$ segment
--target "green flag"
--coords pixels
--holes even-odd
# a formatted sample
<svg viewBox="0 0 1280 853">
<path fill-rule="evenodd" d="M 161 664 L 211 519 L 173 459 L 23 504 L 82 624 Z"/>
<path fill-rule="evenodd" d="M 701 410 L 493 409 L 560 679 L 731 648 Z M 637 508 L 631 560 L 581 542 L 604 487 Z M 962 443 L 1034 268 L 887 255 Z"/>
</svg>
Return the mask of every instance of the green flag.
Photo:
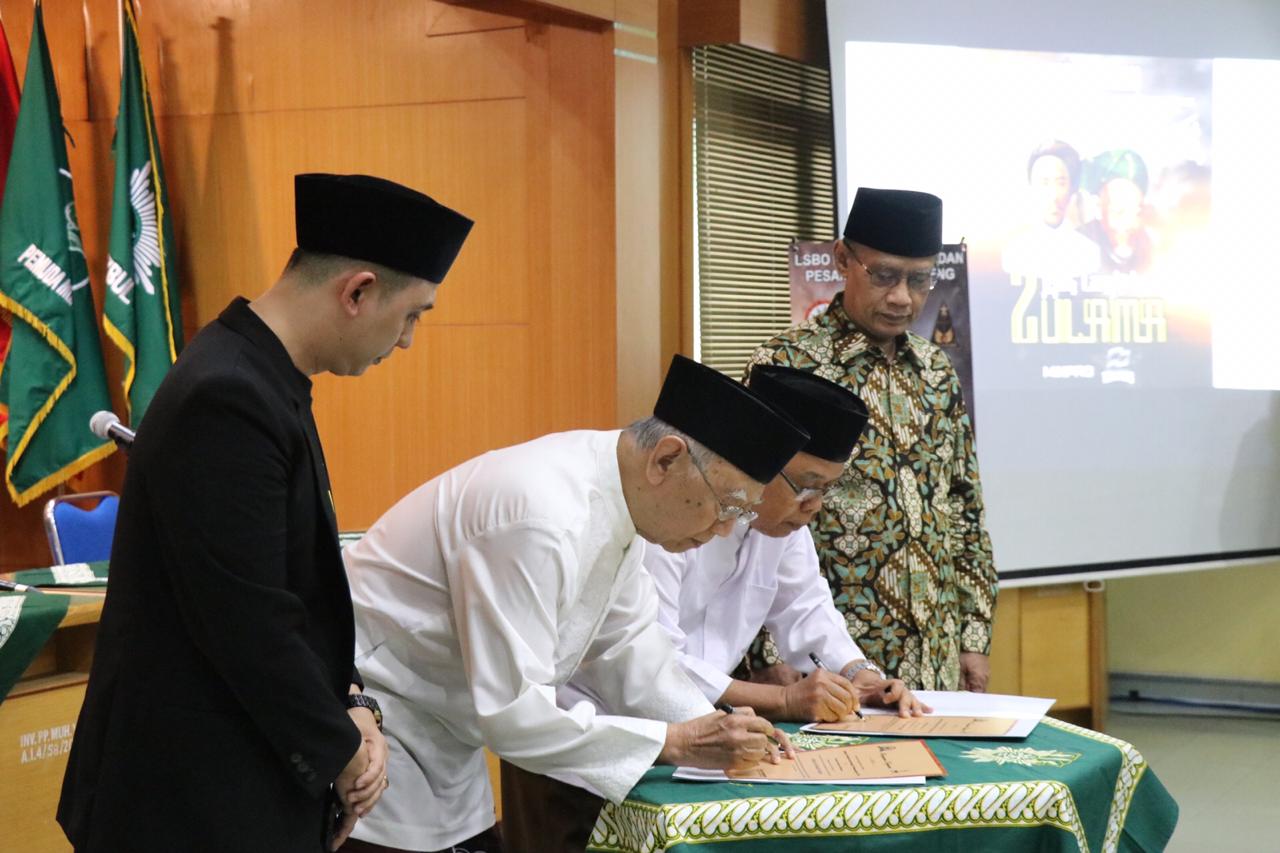
<svg viewBox="0 0 1280 853">
<path fill-rule="evenodd" d="M 123 386 L 132 425 L 136 428 L 157 388 L 182 347 L 182 332 L 172 232 L 160 153 L 146 79 L 139 57 L 136 20 L 132 0 L 124 0 L 121 11 L 122 53 L 121 92 L 115 135 L 115 177 L 103 323 L 107 334 L 126 359 Z"/>
<path fill-rule="evenodd" d="M 94 411 L 110 408 L 92 297 L 75 212 L 60 106 L 44 31 L 41 4 L 37 2 L 23 93 L 0 217 L 0 306 L 12 313 L 12 340 L 0 388 L 0 397 L 8 409 L 6 483 L 19 507 L 109 454 L 115 447 L 93 436 L 87 425 Z"/>
</svg>

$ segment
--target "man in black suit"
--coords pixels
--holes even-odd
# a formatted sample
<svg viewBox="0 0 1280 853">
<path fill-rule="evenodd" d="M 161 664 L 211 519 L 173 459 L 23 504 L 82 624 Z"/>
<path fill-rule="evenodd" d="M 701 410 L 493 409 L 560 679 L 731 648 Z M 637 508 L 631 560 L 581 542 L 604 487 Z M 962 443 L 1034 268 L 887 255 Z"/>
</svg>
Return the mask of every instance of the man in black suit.
<svg viewBox="0 0 1280 853">
<path fill-rule="evenodd" d="M 274 287 L 251 303 L 239 297 L 191 342 L 159 388 L 133 446 L 120 507 L 97 650 L 65 777 L 57 818 L 78 853 L 315 852 L 339 846 L 359 816 L 371 809 L 387 784 L 379 710 L 363 694 L 353 663 L 353 611 L 338 544 L 333 499 L 312 413 L 310 376 L 323 372 L 354 376 L 411 343 L 416 322 L 432 303 L 471 226 L 471 221 L 418 192 L 368 176 L 299 175 L 295 181 L 298 249 Z"/>
</svg>

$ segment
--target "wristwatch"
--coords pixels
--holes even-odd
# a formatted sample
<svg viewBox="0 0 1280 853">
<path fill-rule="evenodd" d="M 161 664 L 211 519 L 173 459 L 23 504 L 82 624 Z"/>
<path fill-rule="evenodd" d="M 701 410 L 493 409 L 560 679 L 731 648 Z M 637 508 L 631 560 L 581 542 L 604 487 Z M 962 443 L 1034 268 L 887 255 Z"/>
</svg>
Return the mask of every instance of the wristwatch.
<svg viewBox="0 0 1280 853">
<path fill-rule="evenodd" d="M 883 670 L 874 663 L 867 659 L 863 659 L 846 667 L 840 674 L 847 679 L 852 680 L 857 673 L 863 670 L 869 670 L 877 674 L 882 679 L 886 678 Z"/>
<path fill-rule="evenodd" d="M 349 709 L 358 707 L 365 708 L 371 711 L 379 731 L 383 729 L 383 716 L 379 705 L 377 701 L 371 697 L 361 693 L 353 693 L 346 696 L 346 707 Z"/>
</svg>

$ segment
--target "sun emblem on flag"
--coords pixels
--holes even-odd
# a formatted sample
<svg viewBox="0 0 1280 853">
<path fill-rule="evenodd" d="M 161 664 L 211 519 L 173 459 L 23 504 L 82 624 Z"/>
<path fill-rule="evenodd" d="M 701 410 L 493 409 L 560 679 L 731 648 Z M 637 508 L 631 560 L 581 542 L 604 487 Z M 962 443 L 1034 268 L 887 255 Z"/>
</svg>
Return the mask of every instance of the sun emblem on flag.
<svg viewBox="0 0 1280 853">
<path fill-rule="evenodd" d="M 133 261 L 135 279 L 149 296 L 156 294 L 152 276 L 161 265 L 155 198 L 151 178 L 151 163 L 147 162 L 141 167 L 131 171 L 129 191 L 131 205 L 134 211 L 135 228 L 133 246 Z"/>
<path fill-rule="evenodd" d="M 968 758 L 976 763 L 1013 764 L 1025 766 L 1048 766 L 1061 767 L 1069 764 L 1080 758 L 1082 754 L 1030 748 L 999 747 L 995 748 L 974 748 L 962 753 L 962 757 Z"/>
</svg>

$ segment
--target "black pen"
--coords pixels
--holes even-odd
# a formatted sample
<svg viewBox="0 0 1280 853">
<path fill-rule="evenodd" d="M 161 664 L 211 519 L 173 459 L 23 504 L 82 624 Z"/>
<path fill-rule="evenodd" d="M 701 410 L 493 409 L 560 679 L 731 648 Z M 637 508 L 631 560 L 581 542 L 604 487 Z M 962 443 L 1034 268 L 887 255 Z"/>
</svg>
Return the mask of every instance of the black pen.
<svg viewBox="0 0 1280 853">
<path fill-rule="evenodd" d="M 830 671 L 816 654 L 810 651 L 809 657 L 817 668 L 817 669 Z M 860 721 L 865 719 L 860 710 L 854 708 L 854 713 Z"/>
<path fill-rule="evenodd" d="M 715 705 L 715 710 L 721 711 L 727 714 L 732 714 L 736 711 L 733 706 L 727 703 L 722 702 Z M 771 735 L 766 735 L 769 741 L 782 750 L 782 745 L 776 738 Z"/>
</svg>

